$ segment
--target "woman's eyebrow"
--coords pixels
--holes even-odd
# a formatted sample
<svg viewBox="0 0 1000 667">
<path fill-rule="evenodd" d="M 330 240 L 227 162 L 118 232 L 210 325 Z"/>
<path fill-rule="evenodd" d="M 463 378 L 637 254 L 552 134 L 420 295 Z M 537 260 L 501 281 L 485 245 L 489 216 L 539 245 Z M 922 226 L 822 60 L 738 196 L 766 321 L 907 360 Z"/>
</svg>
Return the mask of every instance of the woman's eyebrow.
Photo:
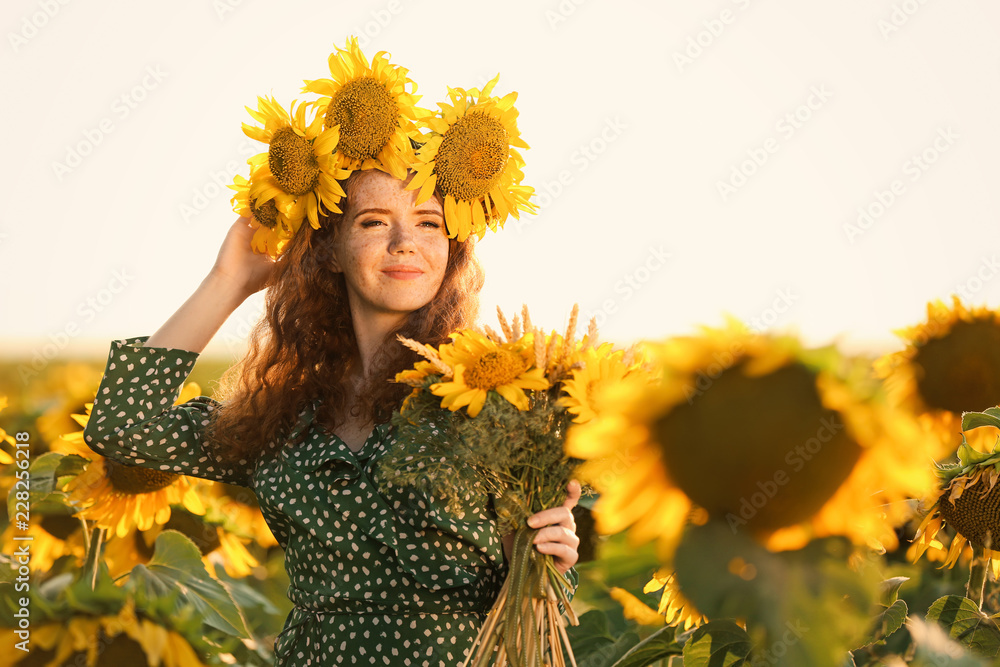
<svg viewBox="0 0 1000 667">
<path fill-rule="evenodd" d="M 443 213 L 437 209 L 421 209 L 414 212 L 418 215 L 436 215 L 443 218 Z"/>
<path fill-rule="evenodd" d="M 389 214 L 392 212 L 387 209 L 377 208 L 367 208 L 356 212 L 355 217 L 359 216 L 366 213 L 372 212 L 382 214 Z"/>
</svg>

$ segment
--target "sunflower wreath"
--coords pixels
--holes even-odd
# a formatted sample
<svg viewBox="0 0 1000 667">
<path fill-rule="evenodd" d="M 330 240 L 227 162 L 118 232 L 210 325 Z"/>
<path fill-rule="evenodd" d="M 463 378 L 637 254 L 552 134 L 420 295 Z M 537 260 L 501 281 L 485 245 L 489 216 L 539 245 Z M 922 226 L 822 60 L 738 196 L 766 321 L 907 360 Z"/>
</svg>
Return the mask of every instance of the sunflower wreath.
<svg viewBox="0 0 1000 667">
<path fill-rule="evenodd" d="M 324 215 L 342 212 L 339 205 L 346 195 L 341 183 L 357 170 L 379 169 L 401 180 L 409 179 L 406 188 L 417 191 L 417 204 L 437 195 L 444 206 L 447 235 L 461 242 L 474 235 L 482 239 L 487 229 L 499 230 L 508 217 L 536 211 L 530 200 L 534 189 L 522 184 L 524 163 L 519 149 L 528 149 L 517 127 L 516 91 L 501 97 L 493 95 L 499 74 L 480 89 L 448 88 L 449 103 L 439 103 L 438 113 L 417 106 L 416 84 L 408 77 L 408 70 L 392 63 L 384 50 L 368 60 L 353 37 L 328 57 L 329 78 L 306 80 L 301 92 L 319 95 L 318 100 L 294 101 L 287 110 L 273 98 L 258 98 L 257 108 L 246 108 L 258 125 L 243 124 L 247 136 L 266 145 L 266 151 L 249 158 L 250 176 L 237 175 L 232 186 L 234 211 L 250 219 L 255 231 L 252 243 L 253 251 L 279 257 L 306 219 L 313 228 L 319 228 Z"/>
</svg>

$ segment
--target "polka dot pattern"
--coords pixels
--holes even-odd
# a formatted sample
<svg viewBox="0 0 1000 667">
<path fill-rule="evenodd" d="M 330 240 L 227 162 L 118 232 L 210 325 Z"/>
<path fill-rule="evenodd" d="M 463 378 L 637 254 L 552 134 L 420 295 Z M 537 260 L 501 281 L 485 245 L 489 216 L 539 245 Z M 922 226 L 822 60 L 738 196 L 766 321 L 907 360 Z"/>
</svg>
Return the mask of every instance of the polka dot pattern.
<svg viewBox="0 0 1000 667">
<path fill-rule="evenodd" d="M 393 485 L 378 477 L 376 462 L 397 443 L 389 424 L 377 425 L 357 453 L 314 420 L 318 402 L 303 410 L 292 432 L 255 460 L 228 463 L 201 436 L 212 411 L 220 405 L 212 398 L 198 397 L 178 406 L 172 405 L 199 354 L 182 350 L 142 346 L 148 337 L 114 340 L 84 438 L 93 451 L 120 462 L 253 488 L 270 529 L 285 552 L 285 566 L 290 582 L 287 596 L 295 605 L 275 643 L 276 666 L 367 665 L 457 665 L 464 659 L 502 583 L 506 567 L 492 499 L 484 493 L 469 493 L 461 507 L 448 511 L 445 504 L 417 490 Z M 577 573 L 569 571 L 575 586 Z"/>
</svg>

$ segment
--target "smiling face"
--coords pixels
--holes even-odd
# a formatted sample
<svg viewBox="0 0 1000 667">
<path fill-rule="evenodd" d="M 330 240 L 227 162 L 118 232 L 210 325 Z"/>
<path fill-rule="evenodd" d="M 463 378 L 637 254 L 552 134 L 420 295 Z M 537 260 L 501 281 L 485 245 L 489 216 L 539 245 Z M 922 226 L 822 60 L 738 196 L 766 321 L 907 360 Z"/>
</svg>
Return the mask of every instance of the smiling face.
<svg viewBox="0 0 1000 667">
<path fill-rule="evenodd" d="M 368 170 L 356 175 L 351 185 L 347 204 L 334 241 L 334 269 L 344 274 L 355 328 L 362 324 L 378 322 L 390 326 L 400 322 L 409 314 L 430 302 L 442 284 L 448 262 L 449 242 L 445 233 L 443 213 L 440 203 L 434 197 L 419 206 L 415 206 L 417 191 L 406 191 L 404 182 L 378 170 Z"/>
</svg>

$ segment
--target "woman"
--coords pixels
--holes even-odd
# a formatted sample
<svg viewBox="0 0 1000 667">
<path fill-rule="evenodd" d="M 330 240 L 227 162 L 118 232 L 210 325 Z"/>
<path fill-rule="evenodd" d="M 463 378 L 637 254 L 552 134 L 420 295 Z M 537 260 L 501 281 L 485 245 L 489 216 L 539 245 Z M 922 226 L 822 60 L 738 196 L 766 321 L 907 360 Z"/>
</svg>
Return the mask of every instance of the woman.
<svg viewBox="0 0 1000 667">
<path fill-rule="evenodd" d="M 251 251 L 251 225 L 242 217 L 231 227 L 212 270 L 188 301 L 153 336 L 114 342 L 84 438 L 93 451 L 125 463 L 247 486 L 254 490 L 269 526 L 285 552 L 293 609 L 275 644 L 276 665 L 376 664 L 381 665 L 457 665 L 465 658 L 502 581 L 509 538 L 497 534 L 497 519 L 489 497 L 473 495 L 457 514 L 412 489 L 394 487 L 379 479 L 374 464 L 395 442 L 386 420 L 408 389 L 385 381 L 414 362 L 411 354 L 394 341 L 397 333 L 438 345 L 458 326 L 472 324 L 482 279 L 470 239 L 462 243 L 447 238 L 442 203 L 436 195 L 417 206 L 417 193 L 389 174 L 373 169 L 355 172 L 346 181 L 342 215 L 331 213 L 317 230 L 304 225 L 277 262 Z M 268 286 L 266 318 L 252 336 L 250 350 L 224 403 L 203 396 L 176 407 L 172 403 L 199 353 L 234 309 L 248 296 Z M 528 524 L 538 528 L 537 549 L 554 557 L 557 568 L 573 578 L 578 546 L 571 510 L 579 498 L 579 485 L 573 482 L 564 505 L 534 515 Z"/>
</svg>

